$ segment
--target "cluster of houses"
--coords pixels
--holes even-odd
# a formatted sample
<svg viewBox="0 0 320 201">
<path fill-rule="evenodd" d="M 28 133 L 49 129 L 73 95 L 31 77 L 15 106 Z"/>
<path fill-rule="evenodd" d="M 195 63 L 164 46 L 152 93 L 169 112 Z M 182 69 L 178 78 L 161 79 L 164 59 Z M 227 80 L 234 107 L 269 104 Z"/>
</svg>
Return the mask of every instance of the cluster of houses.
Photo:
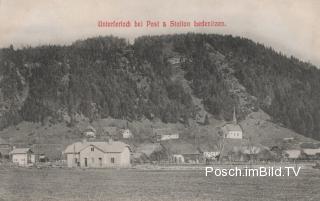
<svg viewBox="0 0 320 201">
<path fill-rule="evenodd" d="M 33 146 L 29 148 L 16 148 L 4 140 L 0 138 L 0 160 L 10 160 L 15 164 L 22 166 L 28 166 L 38 162 L 45 162 L 51 159 L 60 159 L 64 158 L 67 166 L 70 167 L 89 168 L 130 167 L 132 163 L 159 162 L 164 162 L 177 164 L 190 163 L 194 164 L 215 161 L 230 161 L 263 160 L 270 160 L 274 159 L 274 154 L 278 152 L 277 147 L 268 148 L 261 146 L 252 144 L 243 138 L 243 131 L 241 127 L 237 122 L 235 111 L 234 110 L 233 121 L 224 125 L 221 127 L 222 135 L 220 144 L 212 148 L 207 146 L 200 145 L 180 139 L 179 133 L 174 133 L 170 134 L 161 132 L 161 129 L 155 131 L 157 139 L 153 142 L 140 144 L 138 146 L 130 145 L 130 140 L 134 137 L 132 132 L 128 129 L 119 129 L 115 127 L 104 128 L 104 132 L 109 136 L 108 140 L 96 140 L 96 129 L 89 125 L 84 131 L 84 140 L 70 144 L 61 152 L 62 148 L 52 149 L 46 152 L 41 150 L 48 149 L 49 146 Z M 290 160 L 303 159 L 320 159 L 320 144 L 302 143 L 299 148 L 295 149 L 280 150 L 281 157 Z M 115 141 L 114 133 L 121 134 Z M 56 154 L 50 157 L 47 156 L 56 152 Z M 289 141 L 294 139 L 283 139 Z"/>
</svg>

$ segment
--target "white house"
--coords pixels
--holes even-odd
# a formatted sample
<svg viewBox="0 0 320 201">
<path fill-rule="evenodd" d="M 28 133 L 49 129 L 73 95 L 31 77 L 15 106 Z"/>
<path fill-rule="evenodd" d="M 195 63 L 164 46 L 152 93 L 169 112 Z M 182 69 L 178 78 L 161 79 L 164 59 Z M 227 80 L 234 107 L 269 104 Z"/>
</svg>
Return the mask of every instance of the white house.
<svg viewBox="0 0 320 201">
<path fill-rule="evenodd" d="M 122 138 L 125 139 L 133 138 L 133 136 L 132 132 L 128 129 L 124 129 L 122 132 Z"/>
<path fill-rule="evenodd" d="M 86 142 L 88 141 L 74 143 L 68 146 L 63 153 L 67 156 L 67 163 L 68 167 L 94 168 L 122 167 L 130 167 L 130 150 L 129 145 L 119 141 L 114 141 L 110 140 L 109 142 Z"/>
<path fill-rule="evenodd" d="M 179 139 L 179 134 L 169 134 L 165 135 L 161 135 L 158 140 L 159 141 L 171 140 L 175 139 Z"/>
<path fill-rule="evenodd" d="M 96 131 L 92 126 L 88 126 L 85 130 L 84 132 L 84 136 L 88 138 L 96 138 Z"/>
<path fill-rule="evenodd" d="M 285 157 L 289 159 L 298 159 L 301 155 L 301 150 L 297 149 L 292 149 L 290 150 L 285 150 L 284 153 Z"/>
<path fill-rule="evenodd" d="M 33 163 L 32 156 L 32 152 L 30 148 L 16 148 L 18 149 L 13 149 L 10 153 L 10 154 L 12 158 L 12 162 L 20 166 L 26 166 Z"/>
<path fill-rule="evenodd" d="M 317 154 L 320 155 L 320 148 L 315 149 L 311 148 L 305 148 L 304 150 L 303 148 L 303 153 L 304 153 L 309 156 L 316 156 Z"/>
<path fill-rule="evenodd" d="M 220 154 L 220 152 L 218 151 L 214 151 L 210 152 L 203 152 L 203 156 L 205 159 L 212 160 L 216 160 L 216 159 Z"/>
<path fill-rule="evenodd" d="M 236 114 L 234 108 L 233 118 L 233 122 L 231 123 L 226 124 L 221 128 L 223 132 L 223 136 L 224 138 L 237 139 L 242 139 L 243 137 L 243 131 L 239 124 L 237 124 Z"/>
</svg>

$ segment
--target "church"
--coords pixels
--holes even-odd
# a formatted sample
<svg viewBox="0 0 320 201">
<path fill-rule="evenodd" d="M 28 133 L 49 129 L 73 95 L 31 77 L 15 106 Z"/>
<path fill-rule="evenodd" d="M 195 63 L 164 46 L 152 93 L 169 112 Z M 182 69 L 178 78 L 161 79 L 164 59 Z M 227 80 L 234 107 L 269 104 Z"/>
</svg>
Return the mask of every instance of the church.
<svg viewBox="0 0 320 201">
<path fill-rule="evenodd" d="M 237 122 L 236 113 L 234 107 L 233 116 L 233 121 L 230 123 L 225 124 L 222 128 L 221 128 L 223 132 L 223 136 L 224 138 L 233 139 L 242 139 L 243 137 L 243 131 L 239 124 Z"/>
</svg>

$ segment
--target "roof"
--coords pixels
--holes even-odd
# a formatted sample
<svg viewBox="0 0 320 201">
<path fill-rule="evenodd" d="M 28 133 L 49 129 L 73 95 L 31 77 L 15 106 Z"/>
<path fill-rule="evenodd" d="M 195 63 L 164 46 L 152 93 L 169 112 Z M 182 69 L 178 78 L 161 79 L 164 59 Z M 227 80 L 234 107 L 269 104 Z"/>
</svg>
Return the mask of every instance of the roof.
<svg viewBox="0 0 320 201">
<path fill-rule="evenodd" d="M 64 154 L 73 153 L 78 153 L 89 146 L 94 146 L 106 153 L 120 153 L 125 149 L 123 148 L 128 147 L 129 149 L 129 145 L 119 141 L 114 141 L 112 142 L 77 142 L 70 145 L 65 149 Z"/>
<path fill-rule="evenodd" d="M 230 131 L 237 131 L 242 132 L 242 128 L 237 124 L 225 124 L 222 128 L 222 130 L 229 132 Z"/>
<path fill-rule="evenodd" d="M 303 152 L 308 155 L 312 156 L 313 155 L 320 154 L 320 148 L 316 149 L 303 149 Z"/>
<path fill-rule="evenodd" d="M 87 126 L 87 128 L 85 129 L 85 133 L 86 132 L 90 131 L 95 133 L 96 131 L 96 129 L 92 126 L 91 125 Z"/>
<path fill-rule="evenodd" d="M 31 149 L 29 148 L 16 148 L 18 149 L 14 149 L 9 153 L 12 154 L 25 154 L 29 152 L 30 151 L 31 153 Z"/>
</svg>

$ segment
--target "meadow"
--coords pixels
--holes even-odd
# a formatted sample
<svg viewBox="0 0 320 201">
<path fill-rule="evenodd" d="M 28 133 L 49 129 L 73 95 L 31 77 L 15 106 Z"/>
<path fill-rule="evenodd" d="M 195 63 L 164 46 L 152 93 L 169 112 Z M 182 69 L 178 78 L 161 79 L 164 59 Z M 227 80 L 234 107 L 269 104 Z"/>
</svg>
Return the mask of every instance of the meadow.
<svg viewBox="0 0 320 201">
<path fill-rule="evenodd" d="M 85 170 L 77 169 L 62 169 L 54 168 L 48 169 L 0 168 L 0 201 L 103 201 L 116 200 L 123 201 L 127 200 L 140 201 L 152 201 L 215 200 L 219 201 L 234 200 L 255 200 L 259 201 L 286 200 L 316 201 L 320 200 L 320 170 L 303 169 L 298 177 L 217 177 L 213 175 L 206 177 L 204 171 L 200 170 L 160 170 L 116 169 L 90 169 Z"/>
</svg>

